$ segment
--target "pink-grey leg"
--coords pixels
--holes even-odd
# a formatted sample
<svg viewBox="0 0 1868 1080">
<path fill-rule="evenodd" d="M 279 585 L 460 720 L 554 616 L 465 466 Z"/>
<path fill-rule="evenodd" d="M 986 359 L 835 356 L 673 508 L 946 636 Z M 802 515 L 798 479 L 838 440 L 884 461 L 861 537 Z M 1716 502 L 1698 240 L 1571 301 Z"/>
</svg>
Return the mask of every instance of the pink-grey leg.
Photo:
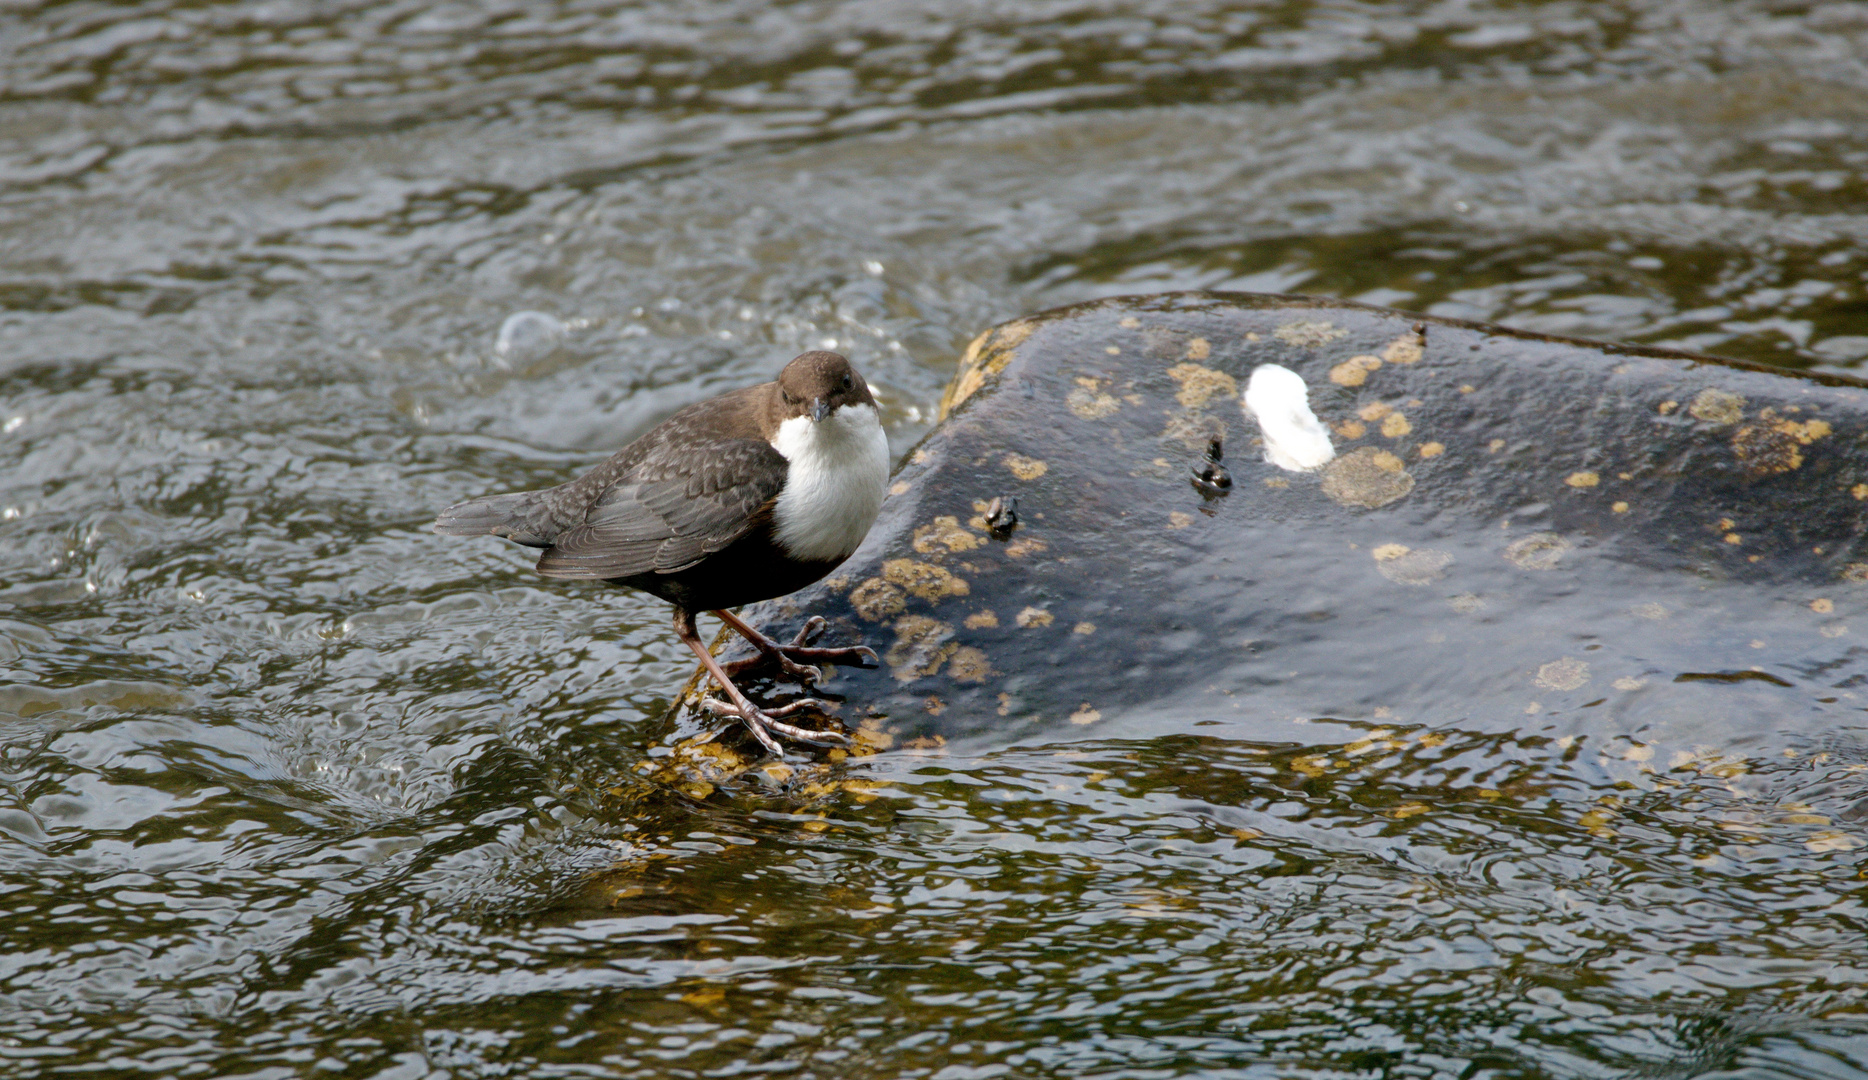
<svg viewBox="0 0 1868 1080">
<path fill-rule="evenodd" d="M 677 606 L 675 610 L 674 626 L 679 637 L 698 657 L 708 672 L 727 694 L 731 705 L 705 698 L 702 705 L 715 715 L 728 715 L 739 719 L 769 755 L 782 756 L 783 749 L 774 735 L 782 735 L 795 741 L 822 746 L 847 746 L 851 743 L 845 735 L 831 731 L 813 731 L 777 721 L 774 717 L 788 715 L 806 706 L 828 710 L 828 704 L 814 699 L 805 699 L 768 712 L 758 708 L 735 686 L 728 674 L 700 639 L 693 614 Z M 738 620 L 729 620 L 730 626 Z"/>
</svg>

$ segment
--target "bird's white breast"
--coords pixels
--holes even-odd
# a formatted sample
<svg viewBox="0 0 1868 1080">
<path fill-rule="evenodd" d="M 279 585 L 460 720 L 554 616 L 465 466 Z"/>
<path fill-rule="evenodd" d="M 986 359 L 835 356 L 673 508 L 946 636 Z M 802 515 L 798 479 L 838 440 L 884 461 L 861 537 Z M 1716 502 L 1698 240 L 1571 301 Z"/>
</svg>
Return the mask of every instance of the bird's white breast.
<svg viewBox="0 0 1868 1080">
<path fill-rule="evenodd" d="M 874 405 L 843 405 L 820 423 L 802 416 L 783 421 L 771 445 L 789 462 L 786 482 L 775 506 L 776 540 L 791 557 L 808 560 L 842 560 L 854 551 L 873 524 L 885 495 L 889 469 L 888 445 Z"/>
</svg>

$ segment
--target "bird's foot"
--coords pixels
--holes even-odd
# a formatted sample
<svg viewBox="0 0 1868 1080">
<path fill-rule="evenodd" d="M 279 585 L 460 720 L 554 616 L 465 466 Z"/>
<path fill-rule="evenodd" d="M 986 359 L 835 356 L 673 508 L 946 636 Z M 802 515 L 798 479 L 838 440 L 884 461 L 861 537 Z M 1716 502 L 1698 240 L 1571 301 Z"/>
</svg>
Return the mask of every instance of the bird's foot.
<svg viewBox="0 0 1868 1080">
<path fill-rule="evenodd" d="M 867 646 L 832 648 L 815 648 L 810 644 L 828 625 L 822 617 L 812 616 L 804 625 L 790 644 L 783 644 L 756 631 L 735 619 L 731 620 L 736 629 L 759 650 L 759 656 L 722 665 L 728 675 L 732 676 L 770 664 L 776 664 L 785 678 L 802 686 L 811 687 L 822 679 L 822 671 L 814 665 L 821 663 L 852 663 L 858 666 L 879 666 L 879 656 Z"/>
<path fill-rule="evenodd" d="M 839 731 L 806 729 L 782 722 L 778 719 L 808 708 L 826 712 L 832 708 L 831 703 L 819 699 L 805 698 L 777 708 L 760 709 L 748 703 L 743 706 L 709 697 L 701 699 L 700 706 L 713 715 L 738 719 L 769 754 L 782 757 L 783 749 L 776 737 L 781 736 L 794 742 L 815 746 L 847 748 L 852 745 L 851 740 Z"/>
</svg>

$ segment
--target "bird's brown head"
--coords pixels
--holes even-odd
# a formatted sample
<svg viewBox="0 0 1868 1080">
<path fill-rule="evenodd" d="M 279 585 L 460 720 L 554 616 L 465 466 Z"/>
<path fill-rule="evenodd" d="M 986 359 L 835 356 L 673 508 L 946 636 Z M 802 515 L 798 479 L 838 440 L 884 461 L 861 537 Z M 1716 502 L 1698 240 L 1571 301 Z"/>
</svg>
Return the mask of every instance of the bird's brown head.
<svg viewBox="0 0 1868 1080">
<path fill-rule="evenodd" d="M 788 363 L 776 379 L 785 416 L 808 416 L 819 423 L 843 405 L 876 404 L 865 381 L 844 356 L 829 351 L 810 351 L 800 355 Z"/>
</svg>

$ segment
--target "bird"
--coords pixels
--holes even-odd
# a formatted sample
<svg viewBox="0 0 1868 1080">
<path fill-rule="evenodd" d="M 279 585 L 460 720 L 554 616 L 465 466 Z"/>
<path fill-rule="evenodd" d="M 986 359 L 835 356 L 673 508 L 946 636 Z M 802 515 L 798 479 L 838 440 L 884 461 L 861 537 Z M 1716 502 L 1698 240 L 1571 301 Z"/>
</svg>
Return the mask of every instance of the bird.
<svg viewBox="0 0 1868 1080">
<path fill-rule="evenodd" d="M 816 746 L 848 746 L 846 735 L 785 724 L 780 718 L 805 708 L 826 709 L 826 703 L 811 697 L 765 711 L 754 705 L 732 681 L 741 672 L 771 663 L 808 691 L 822 675 L 817 662 L 877 665 L 876 652 L 864 646 L 813 649 L 810 642 L 826 625 L 821 617 L 810 618 L 789 645 L 763 635 L 728 609 L 796 591 L 826 576 L 855 551 L 879 514 L 891 470 L 888 443 L 870 386 L 845 356 L 831 351 L 806 351 L 785 365 L 775 381 L 737 389 L 685 407 L 580 477 L 557 487 L 479 497 L 442 509 L 432 527 L 437 534 L 461 536 L 490 535 L 542 550 L 535 569 L 546 578 L 601 581 L 647 592 L 674 606 L 673 628 L 731 701 L 703 700 L 711 713 L 737 718 L 769 755 L 783 755 L 778 736 Z M 758 657 L 723 666 L 699 638 L 695 615 L 710 610 L 758 649 Z"/>
</svg>

